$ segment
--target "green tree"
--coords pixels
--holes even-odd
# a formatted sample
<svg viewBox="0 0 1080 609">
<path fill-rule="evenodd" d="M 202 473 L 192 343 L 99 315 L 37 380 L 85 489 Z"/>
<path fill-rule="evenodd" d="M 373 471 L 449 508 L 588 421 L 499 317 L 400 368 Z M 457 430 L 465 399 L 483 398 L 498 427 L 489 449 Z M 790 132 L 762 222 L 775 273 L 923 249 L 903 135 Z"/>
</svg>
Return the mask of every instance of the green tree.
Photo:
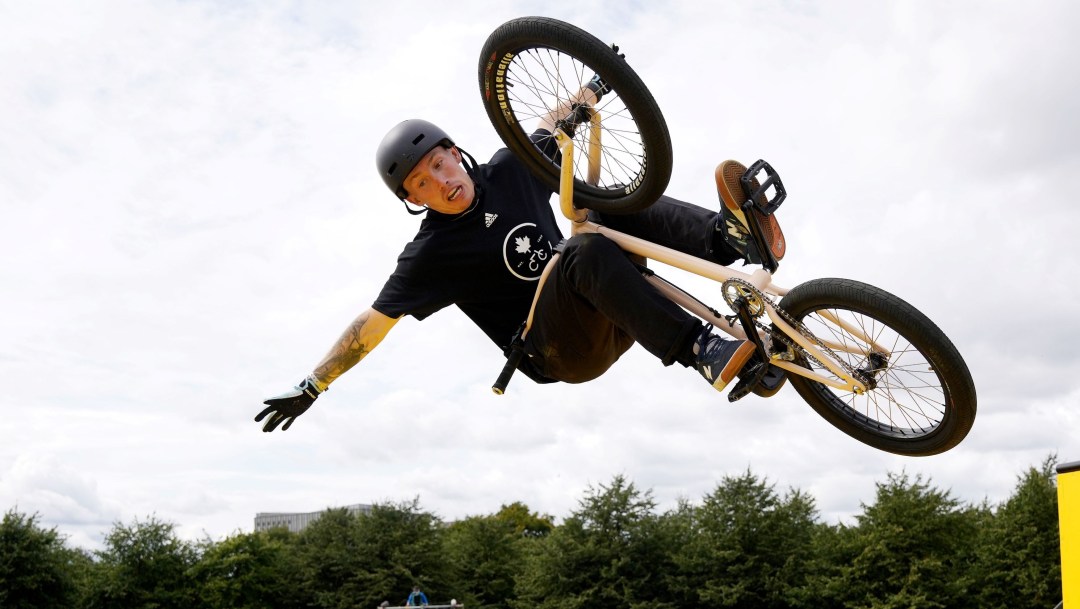
<svg viewBox="0 0 1080 609">
<path fill-rule="evenodd" d="M 725 477 L 697 510 L 685 509 L 683 531 L 690 531 L 679 552 L 680 580 L 679 588 L 684 598 L 703 606 L 779 608 L 798 606 L 806 587 L 809 566 L 813 557 L 813 542 L 817 515 L 813 500 L 802 492 L 791 490 L 782 498 L 766 480 L 760 479 L 748 471 L 739 477 Z"/>
<path fill-rule="evenodd" d="M 195 583 L 189 572 L 199 559 L 196 545 L 179 539 L 175 533 L 175 525 L 152 516 L 145 521 L 135 521 L 130 527 L 116 523 L 105 539 L 105 549 L 95 553 L 98 561 L 87 602 L 93 609 L 189 609 L 201 606 Z"/>
<path fill-rule="evenodd" d="M 838 547 L 831 557 L 831 572 L 824 576 L 819 592 L 824 596 L 823 602 L 837 606 L 879 609 L 942 609 L 974 606 L 970 598 L 977 528 L 981 518 L 978 510 L 964 507 L 946 491 L 934 488 L 919 476 L 912 479 L 906 474 L 890 474 L 887 482 L 877 484 L 875 503 L 864 507 L 854 528 L 841 526 L 835 538 Z"/>
<path fill-rule="evenodd" d="M 590 489 L 577 510 L 549 535 L 529 555 L 527 566 L 518 583 L 516 607 L 563 609 L 590 607 L 658 608 L 672 606 L 664 573 L 672 567 L 663 521 L 654 513 L 656 505 L 649 491 L 641 492 L 622 475 L 615 477 L 610 485 Z"/>
<path fill-rule="evenodd" d="M 438 518 L 420 509 L 417 499 L 410 502 L 381 504 L 373 506 L 369 514 L 351 515 L 344 509 L 329 510 L 300 534 L 296 545 L 304 589 L 318 608 L 341 609 L 357 607 L 374 607 L 384 600 L 390 600 L 392 604 L 402 604 L 414 583 L 427 589 L 430 598 L 433 591 L 440 596 L 446 594 L 443 562 L 440 553 L 443 528 Z"/>
<path fill-rule="evenodd" d="M 438 517 L 422 509 L 417 498 L 410 501 L 374 505 L 371 512 L 360 517 L 360 549 L 368 559 L 369 587 L 371 594 L 366 600 L 377 601 L 399 599 L 403 602 L 413 585 L 420 585 L 433 603 L 450 600 L 446 596 L 454 593 L 446 587 L 445 563 L 441 554 L 444 525 Z"/>
<path fill-rule="evenodd" d="M 91 597 L 100 568 L 89 551 L 79 548 L 73 548 L 66 552 L 65 570 L 70 574 L 75 587 L 75 597 L 70 606 L 79 608 L 91 607 Z"/>
<path fill-rule="evenodd" d="M 357 594 L 363 594 L 363 586 L 357 581 L 365 566 L 365 561 L 359 550 L 357 539 L 358 520 L 344 508 L 327 509 L 317 520 L 306 527 L 298 536 L 296 543 L 296 557 L 299 564 L 303 591 L 311 606 L 323 608 L 338 608 L 351 607 Z"/>
<path fill-rule="evenodd" d="M 449 575 L 456 600 L 476 609 L 504 606 L 513 599 L 515 580 L 522 570 L 524 545 L 533 539 L 528 532 L 513 520 L 496 516 L 471 517 L 453 523 L 447 528 L 444 544 L 443 558 L 449 570 Z"/>
<path fill-rule="evenodd" d="M 63 607 L 72 605 L 76 596 L 76 588 L 69 562 L 73 559 L 73 552 L 65 548 L 63 538 L 53 529 L 45 529 L 38 524 L 36 515 L 27 516 L 11 510 L 4 514 L 0 527 L 0 606 L 9 609 L 21 609 Z"/>
<path fill-rule="evenodd" d="M 527 505 L 521 502 L 515 502 L 508 505 L 502 505 L 499 511 L 495 514 L 494 518 L 508 523 L 513 526 L 515 534 L 527 537 L 543 537 L 550 533 L 555 527 L 553 517 L 549 515 L 543 515 L 530 511 Z"/>
<path fill-rule="evenodd" d="M 305 606 L 302 596 L 299 568 L 292 552 L 293 534 L 284 529 L 237 534 L 217 543 L 204 541 L 200 561 L 191 569 L 198 586 L 202 599 L 209 609 L 262 609 L 267 607 L 286 608 Z"/>
<path fill-rule="evenodd" d="M 979 607 L 989 609 L 1019 609 L 1053 607 L 1061 598 L 1061 575 L 1058 503 L 1055 474 L 1056 456 L 1049 456 L 1039 468 L 1031 468 L 1021 476 L 1010 498 L 999 507 L 981 536 L 978 552 L 979 583 L 976 595 Z"/>
<path fill-rule="evenodd" d="M 697 508 L 687 498 L 680 498 L 677 502 L 676 507 L 659 517 L 657 531 L 657 541 L 667 549 L 663 564 L 667 565 L 663 572 L 656 574 L 662 578 L 667 598 L 666 604 L 678 608 L 699 606 L 698 589 L 701 582 L 694 579 L 684 568 L 689 550 L 699 534 L 697 518 Z"/>
</svg>

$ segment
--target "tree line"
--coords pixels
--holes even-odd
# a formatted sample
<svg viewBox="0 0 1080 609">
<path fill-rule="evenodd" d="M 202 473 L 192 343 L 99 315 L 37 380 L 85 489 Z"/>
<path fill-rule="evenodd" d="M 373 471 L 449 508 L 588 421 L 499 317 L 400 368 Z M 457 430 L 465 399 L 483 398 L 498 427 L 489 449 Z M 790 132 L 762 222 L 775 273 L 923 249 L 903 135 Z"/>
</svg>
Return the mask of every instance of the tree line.
<svg viewBox="0 0 1080 609">
<path fill-rule="evenodd" d="M 793 488 L 783 492 L 752 472 L 724 478 L 698 502 L 682 500 L 672 509 L 660 511 L 651 494 L 622 475 L 586 491 L 577 508 L 560 522 L 521 503 L 506 505 L 494 513 L 446 523 L 414 500 L 374 505 L 370 513 L 355 515 L 333 508 L 298 534 L 282 529 L 233 534 L 222 540 L 183 541 L 177 537 L 174 524 L 153 517 L 112 526 L 100 551 L 71 548 L 56 530 L 43 527 L 38 517 L 9 510 L 0 525 L 0 608 L 153 609 L 372 609 L 385 600 L 400 606 L 413 585 L 421 585 L 433 603 L 447 603 L 452 597 L 470 609 L 678 609 L 701 607 L 764 609 L 957 609 L 1051 609 L 1061 598 L 1061 581 L 1054 457 L 1020 475 L 1010 497 L 999 504 L 965 504 L 923 477 L 894 472 L 876 486 L 875 496 L 850 523 L 822 523 L 811 495 Z"/>
</svg>

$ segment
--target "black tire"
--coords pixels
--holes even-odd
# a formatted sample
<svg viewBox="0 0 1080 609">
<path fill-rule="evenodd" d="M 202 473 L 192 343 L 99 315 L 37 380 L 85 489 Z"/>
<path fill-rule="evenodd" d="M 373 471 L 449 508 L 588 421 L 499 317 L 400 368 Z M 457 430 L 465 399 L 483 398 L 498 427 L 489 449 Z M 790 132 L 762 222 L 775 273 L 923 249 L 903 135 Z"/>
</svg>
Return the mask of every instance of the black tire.
<svg viewBox="0 0 1080 609">
<path fill-rule="evenodd" d="M 558 193 L 560 167 L 540 151 L 545 142 L 534 143 L 529 137 L 541 118 L 580 89 L 596 73 L 612 88 L 594 107 L 601 117 L 603 147 L 600 180 L 595 186 L 586 182 L 587 125 L 578 129 L 573 139 L 581 161 L 575 163 L 574 204 L 606 213 L 628 213 L 646 208 L 663 195 L 671 176 L 672 154 L 670 135 L 659 107 L 637 74 L 610 46 L 573 25 L 549 18 L 526 17 L 510 20 L 495 30 L 484 44 L 478 67 L 480 88 L 488 118 L 507 147 L 516 154 L 541 181 Z"/>
<path fill-rule="evenodd" d="M 953 344 L 931 320 L 905 301 L 873 286 L 851 280 L 826 278 L 809 281 L 794 288 L 781 300 L 780 307 L 802 323 L 818 338 L 850 345 L 864 344 L 834 322 L 824 319 L 820 313 L 826 310 L 861 329 L 890 353 L 888 361 L 871 363 L 868 356 L 836 352 L 857 370 L 873 370 L 876 381 L 865 395 L 842 392 L 821 383 L 793 374 L 788 375 L 792 385 L 803 399 L 831 424 L 853 438 L 880 450 L 907 456 L 925 456 L 941 453 L 957 445 L 970 431 L 976 415 L 976 391 L 967 365 Z M 827 377 L 835 377 L 816 363 L 799 358 L 799 363 Z"/>
</svg>

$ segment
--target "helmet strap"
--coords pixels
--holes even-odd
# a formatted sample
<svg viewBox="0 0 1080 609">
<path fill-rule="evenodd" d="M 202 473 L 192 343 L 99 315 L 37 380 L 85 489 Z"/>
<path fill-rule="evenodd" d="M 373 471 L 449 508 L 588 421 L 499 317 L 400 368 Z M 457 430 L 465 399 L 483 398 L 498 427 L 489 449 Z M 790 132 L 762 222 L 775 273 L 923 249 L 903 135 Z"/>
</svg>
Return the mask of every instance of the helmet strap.
<svg viewBox="0 0 1080 609">
<path fill-rule="evenodd" d="M 462 164 L 465 169 L 467 174 L 473 179 L 474 183 L 477 181 L 475 175 L 474 175 L 477 164 L 474 158 L 466 151 L 459 146 L 456 147 L 463 157 Z M 466 158 L 469 162 L 468 163 L 464 162 Z"/>
<path fill-rule="evenodd" d="M 423 207 L 419 209 L 414 209 L 410 207 L 409 203 L 402 199 L 402 203 L 403 203 L 407 212 L 413 215 L 420 215 L 425 213 L 428 209 L 427 207 Z"/>
</svg>

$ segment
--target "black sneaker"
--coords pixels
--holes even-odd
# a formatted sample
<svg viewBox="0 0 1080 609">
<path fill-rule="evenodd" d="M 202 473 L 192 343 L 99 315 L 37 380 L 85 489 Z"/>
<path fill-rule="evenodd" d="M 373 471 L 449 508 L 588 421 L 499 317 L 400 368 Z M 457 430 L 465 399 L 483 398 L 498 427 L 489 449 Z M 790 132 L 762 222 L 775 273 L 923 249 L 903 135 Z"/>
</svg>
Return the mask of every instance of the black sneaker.
<svg viewBox="0 0 1080 609">
<path fill-rule="evenodd" d="M 736 376 L 757 350 L 752 342 L 745 340 L 730 340 L 719 337 L 711 332 L 711 326 L 706 326 L 698 339 L 697 345 L 698 351 L 695 362 L 695 367 L 704 378 L 718 391 L 722 391 Z"/>
</svg>

